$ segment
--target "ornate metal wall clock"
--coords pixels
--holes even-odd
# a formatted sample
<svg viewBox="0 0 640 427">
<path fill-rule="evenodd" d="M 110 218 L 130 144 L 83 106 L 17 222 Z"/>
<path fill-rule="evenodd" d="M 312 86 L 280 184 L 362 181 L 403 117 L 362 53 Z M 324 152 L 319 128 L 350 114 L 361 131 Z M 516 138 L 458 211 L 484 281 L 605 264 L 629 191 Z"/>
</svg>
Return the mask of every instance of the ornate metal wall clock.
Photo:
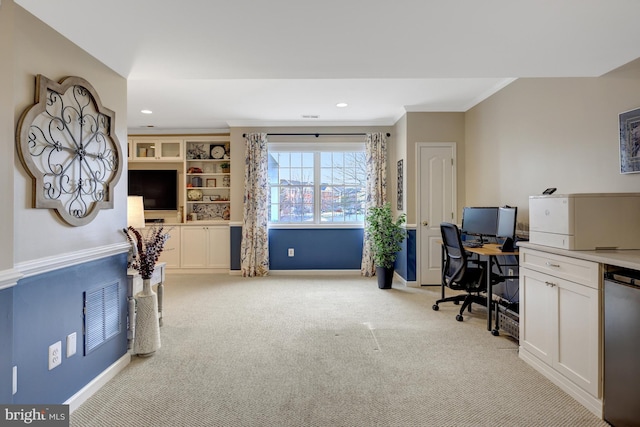
<svg viewBox="0 0 640 427">
<path fill-rule="evenodd" d="M 68 77 L 57 83 L 39 74 L 36 79 L 35 104 L 26 109 L 19 120 L 16 137 L 17 151 L 24 166 L 33 179 L 33 208 L 54 209 L 64 221 L 73 226 L 86 225 L 94 219 L 100 210 L 113 208 L 114 188 L 120 177 L 123 166 L 120 144 L 115 134 L 115 113 L 102 105 L 94 88 L 85 80 L 79 77 Z"/>
</svg>

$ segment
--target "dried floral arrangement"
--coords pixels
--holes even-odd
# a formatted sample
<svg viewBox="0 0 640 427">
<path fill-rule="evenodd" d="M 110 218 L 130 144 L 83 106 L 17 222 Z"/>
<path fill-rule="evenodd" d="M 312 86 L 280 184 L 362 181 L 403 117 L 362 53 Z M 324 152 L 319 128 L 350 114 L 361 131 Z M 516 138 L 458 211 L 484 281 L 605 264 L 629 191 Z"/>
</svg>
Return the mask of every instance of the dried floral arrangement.
<svg viewBox="0 0 640 427">
<path fill-rule="evenodd" d="M 166 242 L 170 237 L 168 231 L 165 232 L 163 226 L 157 226 L 149 227 L 143 234 L 133 227 L 129 226 L 128 228 L 123 230 L 126 235 L 129 242 L 131 242 L 134 249 L 133 254 L 133 260 L 131 266 L 138 271 L 143 279 L 151 279 L 158 259 L 164 248 Z"/>
</svg>

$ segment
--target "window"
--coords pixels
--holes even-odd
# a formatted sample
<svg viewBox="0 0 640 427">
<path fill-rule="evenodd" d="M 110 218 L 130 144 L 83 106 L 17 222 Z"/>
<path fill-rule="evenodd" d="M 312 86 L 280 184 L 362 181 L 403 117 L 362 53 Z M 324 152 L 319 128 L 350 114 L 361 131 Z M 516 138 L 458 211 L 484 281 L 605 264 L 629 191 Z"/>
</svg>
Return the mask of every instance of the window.
<svg viewBox="0 0 640 427">
<path fill-rule="evenodd" d="M 270 202 L 269 219 L 270 223 L 291 224 L 299 223 L 317 224 L 363 223 L 365 202 L 366 178 L 364 145 L 351 143 L 335 144 L 331 143 L 317 144 L 303 144 L 269 143 L 269 168 Z"/>
</svg>

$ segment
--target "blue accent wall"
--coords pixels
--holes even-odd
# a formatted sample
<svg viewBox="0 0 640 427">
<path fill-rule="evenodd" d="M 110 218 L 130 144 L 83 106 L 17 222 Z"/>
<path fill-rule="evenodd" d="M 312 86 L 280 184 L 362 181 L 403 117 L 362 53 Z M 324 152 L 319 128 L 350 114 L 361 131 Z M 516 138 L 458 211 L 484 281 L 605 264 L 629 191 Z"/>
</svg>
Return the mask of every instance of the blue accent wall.
<svg viewBox="0 0 640 427">
<path fill-rule="evenodd" d="M 269 246 L 270 270 L 320 270 L 361 269 L 363 228 L 350 229 L 342 228 L 336 229 L 316 228 L 314 229 L 269 229 Z M 294 257 L 288 257 L 288 248 L 293 248 L 295 252 Z"/>
<path fill-rule="evenodd" d="M 127 254 L 125 253 L 22 279 L 13 289 L 13 364 L 18 365 L 18 392 L 13 397 L 13 403 L 63 403 L 98 375 L 123 356 L 127 351 L 127 279 L 126 272 Z M 83 343 L 83 292 L 115 282 L 120 282 L 119 308 L 121 321 L 120 333 L 85 357 Z M 52 370 L 48 371 L 48 347 L 58 341 L 62 341 L 62 364 Z M 75 355 L 66 358 L 66 337 L 74 331 L 77 335 L 77 350 Z M 0 297 L 0 304 L 6 304 L 5 298 Z M 9 403 L 1 393 L 3 403 Z"/>
<path fill-rule="evenodd" d="M 416 229 L 407 229 L 407 237 L 401 244 L 401 251 L 399 252 L 394 266 L 396 273 L 409 283 L 416 280 Z"/>
<path fill-rule="evenodd" d="M 12 401 L 12 389 L 13 345 L 13 287 L 0 291 L 0 402 L 8 403 Z"/>
<path fill-rule="evenodd" d="M 327 269 L 331 270 L 350 269 L 359 270 L 361 265 L 363 229 L 359 228 L 349 229 L 337 229 L 316 228 L 312 229 L 269 229 L 270 270 L 302 270 Z M 396 272 L 405 280 L 409 282 L 416 281 L 416 228 L 407 229 L 407 238 L 402 244 L 402 249 L 399 253 L 395 266 Z M 231 226 L 231 270 L 241 270 L 240 249 L 242 237 L 242 226 Z M 288 257 L 288 248 L 293 248 L 295 253 L 294 257 Z"/>
<path fill-rule="evenodd" d="M 241 270 L 241 260 L 240 256 L 241 252 L 242 228 L 241 226 L 230 226 L 230 270 Z"/>
</svg>

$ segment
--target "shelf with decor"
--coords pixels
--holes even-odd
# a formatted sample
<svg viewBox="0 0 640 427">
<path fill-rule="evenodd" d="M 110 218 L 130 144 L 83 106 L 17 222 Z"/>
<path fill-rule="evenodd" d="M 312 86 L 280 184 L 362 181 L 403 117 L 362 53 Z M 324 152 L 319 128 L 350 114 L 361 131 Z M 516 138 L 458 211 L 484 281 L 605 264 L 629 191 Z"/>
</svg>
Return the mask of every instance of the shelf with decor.
<svg viewBox="0 0 640 427">
<path fill-rule="evenodd" d="M 185 139 L 185 218 L 186 222 L 203 221 L 228 221 L 230 217 L 231 178 L 230 171 L 230 145 L 228 135 L 203 139 Z"/>
</svg>

